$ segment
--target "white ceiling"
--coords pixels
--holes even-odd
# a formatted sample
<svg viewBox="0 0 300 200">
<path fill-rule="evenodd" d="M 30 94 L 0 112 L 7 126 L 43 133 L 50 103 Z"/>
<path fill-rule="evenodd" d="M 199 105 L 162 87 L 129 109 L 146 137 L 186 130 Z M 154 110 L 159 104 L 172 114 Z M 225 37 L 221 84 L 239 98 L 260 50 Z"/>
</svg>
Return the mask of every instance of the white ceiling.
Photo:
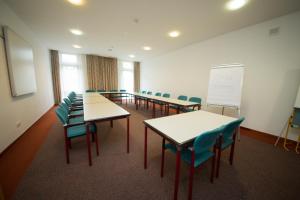
<svg viewBox="0 0 300 200">
<path fill-rule="evenodd" d="M 65 0 L 4 0 L 9 6 L 37 35 L 47 47 L 67 52 L 89 53 L 116 57 L 129 60 L 128 54 L 136 54 L 135 60 L 142 60 L 165 53 L 172 50 L 219 35 L 283 15 L 296 11 L 300 9 L 300 0 L 252 0 L 243 8 L 237 11 L 229 12 L 223 8 L 227 0 L 86 0 L 86 5 L 79 7 L 70 4 Z M 179 30 L 183 33 L 179 38 L 173 39 L 167 37 L 167 32 L 174 29 Z M 70 28 L 80 28 L 85 34 L 81 36 L 74 36 L 69 31 Z M 152 47 L 153 51 L 144 51 L 140 48 L 146 44 Z M 80 44 L 83 48 L 78 50 L 73 48 L 71 44 Z M 133 19 L 138 19 L 140 23 L 135 23 Z M 107 51 L 112 46 L 114 47 L 113 51 Z"/>
</svg>

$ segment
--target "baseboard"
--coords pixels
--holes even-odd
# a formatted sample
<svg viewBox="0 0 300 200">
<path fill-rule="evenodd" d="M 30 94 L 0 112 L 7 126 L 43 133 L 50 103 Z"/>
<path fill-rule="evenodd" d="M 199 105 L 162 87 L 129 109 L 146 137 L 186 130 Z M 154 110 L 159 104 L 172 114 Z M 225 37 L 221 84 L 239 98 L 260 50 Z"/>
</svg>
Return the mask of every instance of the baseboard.
<svg viewBox="0 0 300 200">
<path fill-rule="evenodd" d="M 241 135 L 244 135 L 261 141 L 269 144 L 273 144 L 274 145 L 278 137 L 279 136 L 277 136 L 267 133 L 255 130 L 245 127 L 241 126 Z M 297 143 L 297 142 L 293 140 L 287 139 L 288 146 L 291 148 L 295 148 Z M 278 146 L 282 146 L 283 144 L 284 138 L 281 137 L 277 145 Z"/>
</svg>

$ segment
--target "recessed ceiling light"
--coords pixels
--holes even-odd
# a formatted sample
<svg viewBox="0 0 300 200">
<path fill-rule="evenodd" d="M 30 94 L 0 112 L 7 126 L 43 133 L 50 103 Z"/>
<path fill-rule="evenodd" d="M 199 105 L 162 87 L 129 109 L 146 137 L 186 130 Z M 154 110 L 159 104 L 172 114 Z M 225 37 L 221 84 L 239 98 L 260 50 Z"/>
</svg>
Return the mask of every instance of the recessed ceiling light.
<svg viewBox="0 0 300 200">
<path fill-rule="evenodd" d="M 148 51 L 152 50 L 153 49 L 149 46 L 145 46 L 144 45 L 143 50 Z"/>
<path fill-rule="evenodd" d="M 70 29 L 70 32 L 75 35 L 82 35 L 83 33 L 81 30 L 77 29 Z"/>
<path fill-rule="evenodd" d="M 247 4 L 248 0 L 231 0 L 226 3 L 226 8 L 229 10 L 237 10 L 241 8 Z"/>
<path fill-rule="evenodd" d="M 73 48 L 77 48 L 78 49 L 83 48 L 79 45 L 75 44 L 71 46 L 73 46 Z"/>
<path fill-rule="evenodd" d="M 67 0 L 68 2 L 74 5 L 79 6 L 84 4 L 84 0 Z"/>
<path fill-rule="evenodd" d="M 130 58 L 134 58 L 136 56 L 134 54 L 130 54 L 129 56 Z"/>
<path fill-rule="evenodd" d="M 169 36 L 173 38 L 177 37 L 181 34 L 180 33 L 179 31 L 172 31 L 168 33 Z"/>
</svg>

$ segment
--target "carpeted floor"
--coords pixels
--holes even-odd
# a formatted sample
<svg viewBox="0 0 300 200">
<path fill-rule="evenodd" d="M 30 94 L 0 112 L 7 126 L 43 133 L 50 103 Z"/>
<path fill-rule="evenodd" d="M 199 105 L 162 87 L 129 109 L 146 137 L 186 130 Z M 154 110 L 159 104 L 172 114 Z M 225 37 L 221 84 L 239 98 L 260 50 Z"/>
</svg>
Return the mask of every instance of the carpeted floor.
<svg viewBox="0 0 300 200">
<path fill-rule="evenodd" d="M 57 122 L 51 129 L 48 137 L 20 183 L 13 199 L 28 200 L 37 199 L 41 200 L 54 199 L 95 199 L 108 200 L 112 199 L 133 200 L 172 199 L 174 186 L 175 164 L 175 155 L 166 152 L 165 169 L 165 177 L 160 179 L 161 138 L 150 130 L 148 136 L 148 170 L 143 170 L 143 155 L 144 129 L 143 120 L 151 117 L 151 112 L 142 110 L 137 112 L 132 105 L 126 108 L 131 113 L 130 130 L 131 136 L 130 140 L 131 146 L 130 154 L 126 154 L 126 119 L 115 121 L 114 128 L 110 128 L 109 122 L 98 123 L 98 132 L 100 144 L 100 154 L 98 158 L 95 154 L 95 146 L 92 146 L 93 158 L 93 166 L 89 168 L 88 164 L 85 137 L 73 139 L 70 155 L 71 162 L 68 166 L 65 161 L 63 131 L 61 124 Z M 237 142 L 234 165 L 230 166 L 228 162 L 228 152 L 224 153 L 222 158 L 220 178 L 215 180 L 214 184 L 210 183 L 209 178 L 211 163 L 210 161 L 195 171 L 193 199 L 273 199 L 299 199 L 300 175 L 299 171 L 300 157 L 293 152 L 286 152 L 281 149 L 241 135 L 241 141 Z M 178 199 L 187 199 L 188 177 L 188 166 L 182 162 Z"/>
</svg>

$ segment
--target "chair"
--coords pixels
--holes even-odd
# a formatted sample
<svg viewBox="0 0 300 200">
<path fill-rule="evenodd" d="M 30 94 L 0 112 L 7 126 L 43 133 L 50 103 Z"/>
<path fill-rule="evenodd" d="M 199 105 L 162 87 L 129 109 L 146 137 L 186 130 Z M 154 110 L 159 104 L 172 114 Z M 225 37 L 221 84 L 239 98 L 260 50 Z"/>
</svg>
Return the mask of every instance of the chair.
<svg viewBox="0 0 300 200">
<path fill-rule="evenodd" d="M 64 129 L 65 146 L 66 160 L 67 164 L 71 163 L 70 162 L 69 154 L 69 150 L 71 147 L 71 139 L 82 136 L 86 135 L 87 137 L 87 144 L 89 147 L 90 143 L 89 135 L 87 135 L 87 128 L 84 122 L 72 122 L 71 124 L 69 117 L 64 111 L 62 107 L 58 107 L 56 110 L 56 114 L 58 118 L 63 125 Z M 99 155 L 98 143 L 97 132 L 97 128 L 94 123 L 90 125 L 88 125 L 89 131 L 93 134 L 95 135 L 96 149 L 97 155 Z M 88 151 L 89 155 L 89 160 L 91 166 L 91 158 L 90 151 Z"/>
<path fill-rule="evenodd" d="M 212 184 L 214 176 L 215 168 L 215 161 L 217 144 L 217 140 L 219 136 L 222 132 L 224 127 L 222 127 L 206 132 L 198 136 L 194 141 L 191 146 L 187 147 L 183 147 L 181 151 L 181 159 L 190 165 L 189 188 L 188 199 L 192 199 L 192 191 L 193 183 L 194 169 L 198 167 L 210 159 L 212 159 L 212 164 L 210 180 Z M 164 159 L 165 149 L 169 150 L 173 153 L 177 153 L 177 149 L 175 145 L 170 143 L 165 145 L 165 139 L 163 139 L 162 148 L 162 152 L 161 173 L 161 177 L 163 177 L 164 171 Z"/>
<path fill-rule="evenodd" d="M 300 126 L 300 108 L 294 108 L 294 109 L 293 113 L 289 119 L 289 120 L 285 136 L 284 140 L 284 144 L 283 145 L 284 149 L 288 151 L 289 149 L 287 147 L 287 139 L 290 128 L 298 128 L 299 130 Z M 299 135 L 296 147 L 295 148 L 296 153 L 299 154 L 300 152 L 298 150 L 299 145 L 300 141 L 300 135 Z"/>
<path fill-rule="evenodd" d="M 83 115 L 83 110 L 81 109 L 73 109 L 69 107 L 68 106 L 66 103 L 62 102 L 59 106 L 63 108 L 69 116 L 74 117 L 78 116 Z"/>
<path fill-rule="evenodd" d="M 240 125 L 244 120 L 246 118 L 242 117 L 224 126 L 224 129 L 220 137 L 219 142 L 218 148 L 217 167 L 217 171 L 216 175 L 217 179 L 219 177 L 221 152 L 229 147 L 231 147 L 230 152 L 230 156 L 229 161 L 231 166 L 233 163 L 234 151 L 236 136 Z"/>
<path fill-rule="evenodd" d="M 96 91 L 100 93 L 102 92 L 106 92 L 107 91 L 103 89 L 100 89 Z"/>
<path fill-rule="evenodd" d="M 165 113 L 167 116 L 168 112 L 168 105 L 165 103 L 161 102 L 159 103 L 161 106 L 161 110 L 162 112 L 162 107 L 164 104 L 165 109 Z M 169 93 L 165 93 L 161 96 L 165 98 L 170 98 L 170 94 Z"/>
<path fill-rule="evenodd" d="M 178 100 L 187 101 L 188 97 L 184 95 L 179 95 L 177 98 Z M 170 107 L 177 110 L 178 108 L 179 110 L 178 106 L 172 105 Z M 178 113 L 180 112 L 178 111 L 177 111 Z"/>
<path fill-rule="evenodd" d="M 81 104 L 73 104 L 69 98 L 64 98 L 63 100 L 67 105 L 70 109 L 75 110 L 82 110 L 83 109 L 83 105 Z"/>
<path fill-rule="evenodd" d="M 200 104 L 198 107 L 197 105 L 199 111 L 201 109 L 201 98 L 197 97 L 191 97 L 190 96 L 189 101 L 192 102 Z M 196 106 L 191 107 L 193 108 L 185 108 L 184 107 L 183 112 L 188 112 L 195 111 Z"/>
<path fill-rule="evenodd" d="M 88 93 L 93 92 L 95 92 L 97 91 L 93 89 L 89 89 L 85 91 Z"/>
</svg>

